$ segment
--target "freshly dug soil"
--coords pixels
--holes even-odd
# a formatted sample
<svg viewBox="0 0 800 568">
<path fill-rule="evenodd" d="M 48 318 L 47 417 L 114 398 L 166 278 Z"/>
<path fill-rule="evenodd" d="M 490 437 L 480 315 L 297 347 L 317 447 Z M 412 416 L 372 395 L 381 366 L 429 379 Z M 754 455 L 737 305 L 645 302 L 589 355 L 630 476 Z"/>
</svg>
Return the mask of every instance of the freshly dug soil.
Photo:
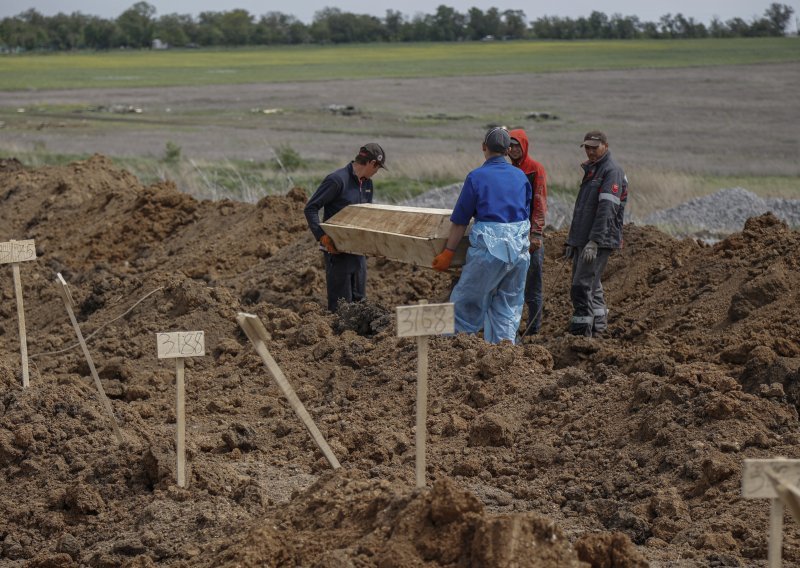
<svg viewBox="0 0 800 568">
<path fill-rule="evenodd" d="M 446 299 L 453 277 L 381 259 L 369 259 L 368 301 L 331 316 L 324 309 L 324 269 L 301 212 L 307 195 L 299 188 L 252 205 L 224 200 L 197 202 L 168 182 L 147 187 L 100 155 L 71 165 L 30 170 L 12 159 L 0 163 L 0 241 L 35 238 L 38 260 L 21 264 L 31 368 L 31 387 L 22 389 L 15 299 L 10 267 L 0 266 L 0 565 L 13 567 L 282 566 L 356 567 L 471 566 L 513 567 L 765 566 L 769 502 L 741 499 L 741 469 L 744 458 L 800 457 L 797 407 L 800 403 L 800 234 L 769 214 L 749 219 L 741 231 L 712 246 L 690 239 L 676 240 L 650 227 L 626 226 L 626 249 L 612 256 L 603 280 L 611 313 L 608 335 L 593 339 L 568 337 L 569 269 L 561 259 L 564 232 L 546 237 L 544 325 L 540 334 L 520 345 L 487 345 L 479 336 L 434 337 L 429 343 L 428 488 L 414 489 L 414 440 L 417 342 L 394 335 L 394 306 Z M 156 332 L 204 330 L 206 357 L 186 359 L 188 488 L 175 483 L 175 363 L 156 359 Z M 258 315 L 271 335 L 269 349 L 344 467 L 332 471 L 235 321 L 240 310 Z M 59 271 L 70 285 L 77 317 L 125 440 L 117 444 L 54 281 Z M 800 563 L 800 531 L 787 516 L 784 551 L 786 565 Z"/>
</svg>

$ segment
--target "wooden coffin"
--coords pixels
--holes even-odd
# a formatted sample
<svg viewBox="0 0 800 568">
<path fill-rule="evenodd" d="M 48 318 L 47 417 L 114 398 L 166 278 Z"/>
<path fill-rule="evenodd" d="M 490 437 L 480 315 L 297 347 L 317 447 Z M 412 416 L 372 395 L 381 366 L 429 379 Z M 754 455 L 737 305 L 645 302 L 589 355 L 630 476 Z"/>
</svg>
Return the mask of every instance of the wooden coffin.
<svg viewBox="0 0 800 568">
<path fill-rule="evenodd" d="M 323 229 L 333 240 L 338 250 L 350 253 L 382 257 L 423 267 L 430 268 L 434 257 L 444 249 L 450 229 L 451 210 L 374 204 L 349 205 L 322 224 Z M 458 246 L 451 265 L 455 267 L 465 264 L 469 230 Z"/>
</svg>

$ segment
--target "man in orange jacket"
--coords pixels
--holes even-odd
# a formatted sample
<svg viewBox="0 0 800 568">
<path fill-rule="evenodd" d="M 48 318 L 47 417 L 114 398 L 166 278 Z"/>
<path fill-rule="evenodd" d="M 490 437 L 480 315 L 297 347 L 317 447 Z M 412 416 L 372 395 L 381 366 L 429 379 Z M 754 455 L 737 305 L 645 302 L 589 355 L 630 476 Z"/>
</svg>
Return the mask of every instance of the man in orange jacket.
<svg viewBox="0 0 800 568">
<path fill-rule="evenodd" d="M 525 335 L 537 334 L 541 326 L 543 302 L 543 278 L 542 273 L 544 253 L 543 236 L 547 206 L 546 172 L 542 164 L 532 158 L 529 153 L 530 146 L 528 137 L 523 129 L 515 129 L 510 131 L 511 143 L 508 153 L 513 165 L 522 170 L 526 175 L 533 189 L 533 197 L 531 206 L 530 249 L 531 260 L 527 275 L 525 291 L 525 302 L 528 308 L 528 322 L 525 329 Z"/>
</svg>

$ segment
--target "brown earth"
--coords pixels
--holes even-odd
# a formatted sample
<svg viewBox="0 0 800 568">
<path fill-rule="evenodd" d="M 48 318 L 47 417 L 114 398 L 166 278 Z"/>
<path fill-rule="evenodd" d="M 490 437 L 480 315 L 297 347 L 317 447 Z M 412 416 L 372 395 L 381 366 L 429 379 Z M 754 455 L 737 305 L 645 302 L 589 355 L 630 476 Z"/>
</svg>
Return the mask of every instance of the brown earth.
<svg viewBox="0 0 800 568">
<path fill-rule="evenodd" d="M 611 258 L 604 282 L 611 311 L 609 334 L 600 340 L 565 336 L 569 313 L 568 270 L 559 258 L 564 233 L 547 237 L 545 323 L 541 334 L 525 345 L 487 345 L 477 336 L 436 337 L 430 341 L 428 489 L 414 490 L 414 416 L 417 350 L 414 340 L 396 337 L 391 318 L 395 305 L 445 298 L 450 277 L 386 260 L 370 259 L 369 301 L 336 316 L 325 313 L 322 262 L 302 215 L 305 193 L 299 189 L 249 205 L 230 201 L 198 202 L 168 183 L 146 187 L 99 155 L 67 166 L 29 170 L 11 159 L 0 163 L 0 240 L 36 238 L 38 260 L 21 264 L 31 367 L 31 387 L 22 390 L 15 302 L 10 267 L 0 268 L 0 565 L 16 567 L 279 566 L 359 567 L 458 566 L 764 566 L 769 503 L 740 498 L 742 459 L 778 456 L 798 458 L 800 236 L 770 215 L 750 219 L 742 231 L 712 246 L 672 238 L 649 227 L 627 226 L 625 250 Z M 175 366 L 156 359 L 154 333 L 173 330 L 205 330 L 207 356 L 186 360 L 189 487 L 175 486 Z M 268 347 L 342 463 L 343 469 L 332 472 L 234 321 L 239 310 L 258 314 L 273 337 Z M 54 282 L 57 271 L 70 283 L 79 322 L 88 345 L 126 441 L 117 445 Z M 800 564 L 800 531 L 787 517 L 784 558 L 788 566 Z"/>
</svg>

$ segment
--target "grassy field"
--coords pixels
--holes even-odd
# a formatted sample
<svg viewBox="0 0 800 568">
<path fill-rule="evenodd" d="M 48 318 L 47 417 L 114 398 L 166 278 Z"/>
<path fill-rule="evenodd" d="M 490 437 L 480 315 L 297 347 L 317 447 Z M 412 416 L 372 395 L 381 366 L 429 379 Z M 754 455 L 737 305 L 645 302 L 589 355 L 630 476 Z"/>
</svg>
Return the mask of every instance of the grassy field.
<svg viewBox="0 0 800 568">
<path fill-rule="evenodd" d="M 220 50 L 119 51 L 92 53 L 69 53 L 0 56 L 0 91 L 125 87 L 145 87 L 263 83 L 336 79 L 435 77 L 610 69 L 668 68 L 800 61 L 800 38 L 748 38 L 742 39 L 608 41 L 532 41 L 324 46 L 307 46 Z"/>
</svg>

